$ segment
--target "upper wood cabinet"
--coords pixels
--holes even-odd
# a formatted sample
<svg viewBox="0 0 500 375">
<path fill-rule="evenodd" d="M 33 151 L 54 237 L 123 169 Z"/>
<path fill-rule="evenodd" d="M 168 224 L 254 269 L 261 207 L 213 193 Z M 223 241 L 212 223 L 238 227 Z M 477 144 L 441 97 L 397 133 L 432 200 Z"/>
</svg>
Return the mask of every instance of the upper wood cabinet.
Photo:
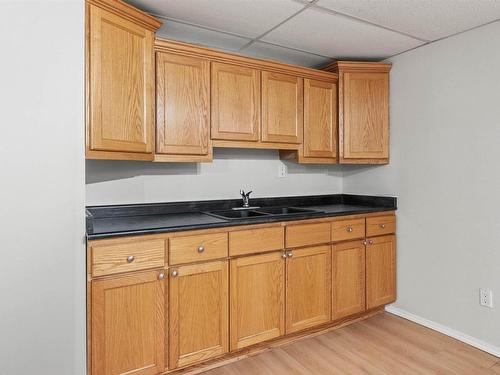
<svg viewBox="0 0 500 375">
<path fill-rule="evenodd" d="M 303 78 L 291 75 L 264 71 L 262 73 L 262 141 L 267 142 L 301 144 L 303 136 Z"/>
<path fill-rule="evenodd" d="M 87 95 L 86 134 L 86 157 L 92 159 L 111 159 L 152 160 L 154 149 L 154 63 L 153 51 L 154 31 L 161 25 L 156 19 L 124 3 L 107 0 L 87 1 L 86 86 Z"/>
<path fill-rule="evenodd" d="M 150 271 L 113 278 L 93 281 L 91 292 L 91 314 L 90 325 L 92 334 L 89 336 L 91 341 L 91 374 L 96 375 L 155 375 L 165 370 L 165 318 L 164 314 L 165 306 L 165 280 L 161 271 Z"/>
<path fill-rule="evenodd" d="M 210 130 L 210 61 L 207 59 L 182 55 L 173 53 L 157 52 L 156 56 L 157 74 L 156 86 L 157 100 L 156 160 L 165 161 L 202 161 L 211 159 L 211 146 L 209 138 Z"/>
<path fill-rule="evenodd" d="M 350 164 L 384 164 L 389 162 L 389 72 L 392 64 L 380 63 L 352 62 L 338 62 L 328 66 L 325 70 L 339 72 L 339 148 L 340 162 Z"/>
<path fill-rule="evenodd" d="M 331 298 L 331 256 L 330 245 L 322 245 L 324 246 L 313 247 L 297 250 L 287 250 L 286 273 L 286 332 L 289 333 L 298 331 L 321 324 L 330 322 Z"/>
<path fill-rule="evenodd" d="M 169 336 L 170 348 L 169 365 L 171 369 L 188 365 L 226 353 L 229 348 L 229 342 L 228 331 L 229 327 L 228 312 L 228 261 L 215 261 L 170 269 L 170 280 L 169 307 L 170 327 Z"/>
<path fill-rule="evenodd" d="M 368 309 L 394 302 L 396 299 L 396 239 L 394 235 L 370 238 L 366 248 L 366 306 Z"/>
<path fill-rule="evenodd" d="M 253 141 L 259 141 L 261 118 L 260 113 L 261 99 L 260 70 L 239 66 L 214 62 L 211 68 L 211 98 L 212 102 L 211 111 L 211 138 L 222 140 Z"/>
</svg>

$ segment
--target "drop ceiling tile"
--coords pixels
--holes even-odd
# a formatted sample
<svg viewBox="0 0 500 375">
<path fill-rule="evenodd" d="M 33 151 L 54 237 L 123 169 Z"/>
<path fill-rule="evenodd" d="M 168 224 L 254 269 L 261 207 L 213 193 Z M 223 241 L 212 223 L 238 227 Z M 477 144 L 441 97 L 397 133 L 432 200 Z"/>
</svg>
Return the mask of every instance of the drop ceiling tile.
<svg viewBox="0 0 500 375">
<path fill-rule="evenodd" d="M 257 37 L 286 19 L 305 6 L 299 2 L 288 0 L 161 0 L 127 0 L 131 4 L 151 13 L 219 30 L 238 34 L 242 36 Z"/>
<path fill-rule="evenodd" d="M 314 53 L 335 58 L 352 59 L 358 58 L 369 59 L 381 59 L 423 44 L 422 41 L 362 22 L 334 14 L 330 12 L 312 7 L 307 9 L 263 37 L 265 41 Z"/>
<path fill-rule="evenodd" d="M 261 42 L 255 42 L 240 52 L 242 54 L 259 58 L 273 60 L 290 64 L 298 65 L 317 68 L 327 65 L 332 59 L 325 57 L 307 53 L 270 44 Z"/>
<path fill-rule="evenodd" d="M 410 35 L 428 40 L 436 40 L 500 18 L 500 1 L 496 0 L 368 0 L 319 0 L 318 5 L 332 10 L 341 12 L 382 25 L 389 28 L 404 32 Z"/>
<path fill-rule="evenodd" d="M 163 26 L 157 31 L 157 36 L 180 41 L 188 43 L 195 44 L 232 51 L 237 51 L 251 40 L 235 36 L 210 30 L 169 20 L 165 20 Z"/>
</svg>

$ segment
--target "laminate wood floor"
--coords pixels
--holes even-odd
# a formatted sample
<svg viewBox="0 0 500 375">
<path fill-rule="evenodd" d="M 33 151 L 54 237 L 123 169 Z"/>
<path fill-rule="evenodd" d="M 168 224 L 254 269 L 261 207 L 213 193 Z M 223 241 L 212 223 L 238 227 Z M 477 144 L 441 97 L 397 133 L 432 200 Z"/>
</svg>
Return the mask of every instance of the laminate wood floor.
<svg viewBox="0 0 500 375">
<path fill-rule="evenodd" d="M 290 343 L 203 373 L 205 375 L 237 375 L 326 374 L 330 375 L 371 374 L 377 375 L 384 374 L 461 374 L 466 375 L 485 374 L 500 375 L 500 359 L 468 345 L 394 315 L 385 312 L 367 319 L 336 330 Z"/>
</svg>

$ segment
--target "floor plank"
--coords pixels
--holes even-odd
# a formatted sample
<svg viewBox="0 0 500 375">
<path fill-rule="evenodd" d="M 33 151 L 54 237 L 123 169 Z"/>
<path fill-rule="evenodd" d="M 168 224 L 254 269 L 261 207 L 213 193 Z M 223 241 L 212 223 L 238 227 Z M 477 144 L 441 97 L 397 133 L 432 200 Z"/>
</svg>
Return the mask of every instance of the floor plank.
<svg viewBox="0 0 500 375">
<path fill-rule="evenodd" d="M 333 375 L 363 375 L 367 374 L 374 375 L 432 375 L 436 374 L 451 375 L 496 375 L 500 374 L 500 359 L 449 337 L 388 313 L 384 313 L 336 330 L 281 346 L 227 365 L 203 373 L 207 375 L 226 375 L 230 374 L 249 375 L 320 375 L 324 374 Z"/>
</svg>

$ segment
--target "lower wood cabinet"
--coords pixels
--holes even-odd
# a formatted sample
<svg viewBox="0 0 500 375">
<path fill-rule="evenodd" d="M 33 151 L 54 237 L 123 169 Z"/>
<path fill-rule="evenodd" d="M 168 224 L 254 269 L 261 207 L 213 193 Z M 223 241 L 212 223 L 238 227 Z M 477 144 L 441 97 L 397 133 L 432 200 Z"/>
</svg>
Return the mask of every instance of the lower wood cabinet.
<svg viewBox="0 0 500 375">
<path fill-rule="evenodd" d="M 205 360 L 228 352 L 229 347 L 228 332 L 228 261 L 217 261 L 205 263 L 178 267 L 170 270 L 169 295 L 169 365 L 171 369 L 184 366 Z"/>
<path fill-rule="evenodd" d="M 378 237 L 368 239 L 366 250 L 366 304 L 368 309 L 394 302 L 396 299 L 396 238 L 393 234 L 388 236 Z"/>
<path fill-rule="evenodd" d="M 299 250 L 287 251 L 286 272 L 286 332 L 289 333 L 298 331 L 321 324 L 330 322 L 330 316 L 331 264 L 331 256 L 330 245 L 311 247 Z"/>
<path fill-rule="evenodd" d="M 274 252 L 261 255 L 244 257 L 231 260 L 230 304 L 231 326 L 230 346 L 232 351 L 283 335 L 285 331 L 285 260 L 283 252 Z"/>
<path fill-rule="evenodd" d="M 90 337 L 91 343 L 91 374 L 96 375 L 154 375 L 165 371 L 165 318 L 164 314 L 165 306 L 165 281 L 163 271 L 149 271 L 141 273 L 93 281 L 91 289 L 91 319 L 90 323 L 91 331 Z"/>
<path fill-rule="evenodd" d="M 365 240 L 358 240 L 334 245 L 332 251 L 332 319 L 336 320 L 365 310 Z"/>
</svg>

